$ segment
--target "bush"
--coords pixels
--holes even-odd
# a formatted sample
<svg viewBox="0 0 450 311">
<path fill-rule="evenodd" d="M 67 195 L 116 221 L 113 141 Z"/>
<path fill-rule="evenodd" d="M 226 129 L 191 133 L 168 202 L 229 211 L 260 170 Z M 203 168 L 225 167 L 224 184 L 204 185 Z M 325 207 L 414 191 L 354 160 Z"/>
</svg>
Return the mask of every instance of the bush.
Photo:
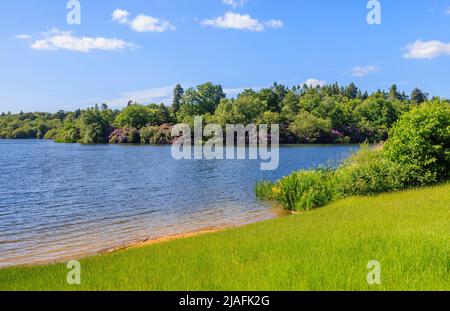
<svg viewBox="0 0 450 311">
<path fill-rule="evenodd" d="M 125 144 L 129 143 L 132 144 L 136 144 L 140 143 L 140 135 L 138 130 L 134 128 L 126 128 L 122 129 L 117 129 L 112 132 L 108 139 L 109 143 L 112 144 Z"/>
<path fill-rule="evenodd" d="M 256 196 L 258 199 L 265 200 L 275 200 L 277 199 L 276 194 L 276 190 L 275 185 L 273 182 L 269 181 L 261 181 L 256 184 L 255 189 Z"/>
<path fill-rule="evenodd" d="M 18 128 L 12 133 L 13 138 L 18 139 L 31 139 L 36 138 L 37 130 L 34 128 L 28 125 L 25 125 L 25 126 Z"/>
<path fill-rule="evenodd" d="M 450 104 L 447 102 L 441 102 L 437 100 L 420 106 L 405 114 L 400 119 L 390 132 L 390 136 L 385 148 L 387 158 L 395 162 L 408 167 L 412 172 L 409 182 L 416 186 L 422 186 L 444 181 L 449 178 L 450 164 Z"/>
<path fill-rule="evenodd" d="M 156 124 L 158 118 L 156 110 L 151 108 L 136 104 L 133 104 L 124 109 L 117 117 L 115 121 L 115 126 L 123 128 L 135 128 L 140 129 L 145 126 L 149 124 Z"/>
<path fill-rule="evenodd" d="M 294 211 L 304 211 L 323 206 L 336 198 L 338 194 L 336 181 L 334 172 L 322 169 L 311 171 L 300 171 L 283 178 L 276 183 L 265 181 L 259 182 L 255 188 L 258 199 L 274 200 L 279 202 L 285 208 Z"/>
<path fill-rule="evenodd" d="M 146 144 L 157 144 L 161 145 L 168 144 L 172 143 L 173 139 L 171 133 L 172 127 L 166 124 L 159 126 L 149 126 L 141 129 L 141 143 Z"/>
<path fill-rule="evenodd" d="M 317 170 L 315 171 L 301 171 L 294 173 L 289 176 L 285 177 L 278 182 L 273 190 L 277 196 L 277 200 L 287 209 L 295 211 L 304 211 L 323 206 L 337 197 L 337 186 L 333 172 L 324 170 Z"/>
<path fill-rule="evenodd" d="M 109 116 L 101 112 L 95 108 L 93 109 L 88 109 L 82 113 L 79 121 L 80 129 L 80 138 L 79 142 L 83 144 L 102 144 L 107 142 L 108 137 L 111 132 L 111 128 L 109 124 Z"/>
<path fill-rule="evenodd" d="M 80 139 L 80 132 L 79 130 L 73 122 L 67 122 L 64 126 L 64 127 L 55 138 L 55 141 L 61 143 L 75 143 L 79 141 Z"/>
<path fill-rule="evenodd" d="M 59 134 L 59 130 L 57 129 L 52 129 L 48 131 L 47 131 L 45 135 L 44 134 L 44 139 L 49 140 L 51 140 L 56 139 Z"/>
<path fill-rule="evenodd" d="M 306 111 L 303 111 L 295 118 L 294 123 L 290 125 L 289 130 L 292 133 L 298 138 L 298 142 L 305 143 L 311 143 L 320 142 L 329 137 L 332 131 L 331 120 L 319 118 Z"/>
<path fill-rule="evenodd" d="M 356 153 L 339 168 L 336 173 L 336 177 L 339 183 L 339 193 L 344 197 L 355 195 L 373 195 L 385 192 L 397 191 L 403 189 L 408 188 L 408 180 L 410 172 L 407 167 L 401 165 L 387 159 L 381 147 L 374 150 L 369 148 L 368 145 L 362 145 L 361 150 Z"/>
</svg>

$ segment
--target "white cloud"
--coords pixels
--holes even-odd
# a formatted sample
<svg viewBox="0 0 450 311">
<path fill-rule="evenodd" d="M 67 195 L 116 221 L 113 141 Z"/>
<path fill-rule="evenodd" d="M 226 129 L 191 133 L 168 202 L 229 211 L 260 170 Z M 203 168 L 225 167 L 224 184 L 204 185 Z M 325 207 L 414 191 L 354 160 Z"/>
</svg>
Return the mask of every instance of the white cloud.
<svg viewBox="0 0 450 311">
<path fill-rule="evenodd" d="M 353 67 L 350 73 L 351 76 L 354 77 L 363 77 L 380 70 L 378 67 L 371 65 L 369 66 L 359 66 Z"/>
<path fill-rule="evenodd" d="M 137 45 L 123 41 L 123 40 L 114 38 L 94 37 L 80 37 L 74 36 L 72 32 L 68 31 L 60 31 L 57 29 L 52 29 L 52 30 L 43 34 L 44 38 L 40 40 L 38 40 L 31 44 L 31 48 L 37 50 L 47 50 L 54 51 L 62 49 L 64 50 L 87 53 L 93 50 L 111 51 L 114 50 L 132 49 L 137 47 Z"/>
<path fill-rule="evenodd" d="M 162 19 L 155 18 L 150 16 L 146 16 L 141 14 L 136 17 L 131 23 L 131 28 L 136 31 L 139 32 L 164 32 L 168 30 L 175 30 L 175 27 L 169 22 Z"/>
<path fill-rule="evenodd" d="M 22 40 L 28 40 L 32 38 L 30 35 L 24 34 L 19 34 L 21 35 L 17 35 L 16 38 Z"/>
<path fill-rule="evenodd" d="M 283 22 L 281 20 L 277 20 L 273 19 L 264 23 L 267 26 L 265 27 L 272 28 L 282 28 L 283 26 Z"/>
<path fill-rule="evenodd" d="M 170 22 L 163 19 L 159 19 L 154 17 L 141 14 L 137 16 L 133 19 L 131 21 L 129 20 L 130 14 L 127 10 L 117 9 L 112 13 L 112 21 L 117 22 L 121 24 L 125 24 L 129 25 L 131 29 L 137 32 L 163 32 L 177 29 Z"/>
<path fill-rule="evenodd" d="M 300 85 L 307 85 L 308 87 L 312 87 L 314 88 L 318 86 L 323 86 L 327 84 L 327 82 L 323 80 L 319 80 L 314 78 L 310 78 Z"/>
<path fill-rule="evenodd" d="M 256 32 L 260 32 L 267 28 L 278 28 L 282 27 L 283 23 L 278 20 L 271 20 L 266 22 L 260 23 L 257 19 L 253 19 L 249 14 L 242 15 L 237 13 L 230 12 L 226 12 L 224 16 L 213 19 L 205 19 L 200 23 L 204 26 L 210 26 L 218 28 L 228 29 L 245 30 Z"/>
<path fill-rule="evenodd" d="M 440 56 L 446 55 L 450 55 L 450 43 L 445 43 L 437 40 L 424 42 L 419 40 L 406 46 L 407 52 L 403 56 L 410 59 L 431 59 L 436 58 Z"/>
<path fill-rule="evenodd" d="M 126 105 L 130 100 L 143 104 L 155 103 L 159 103 L 170 104 L 172 99 L 173 91 L 174 86 L 167 86 L 165 87 L 153 88 L 123 93 L 117 98 L 106 101 L 107 104 L 112 107 L 122 107 Z"/>
<path fill-rule="evenodd" d="M 128 18 L 130 14 L 128 11 L 120 9 L 116 9 L 112 14 L 112 20 L 119 23 L 124 24 L 128 23 Z"/>
<path fill-rule="evenodd" d="M 222 0 L 222 4 L 223 3 L 230 6 L 235 9 L 236 8 L 244 6 L 244 4 L 248 1 L 246 0 Z"/>
</svg>

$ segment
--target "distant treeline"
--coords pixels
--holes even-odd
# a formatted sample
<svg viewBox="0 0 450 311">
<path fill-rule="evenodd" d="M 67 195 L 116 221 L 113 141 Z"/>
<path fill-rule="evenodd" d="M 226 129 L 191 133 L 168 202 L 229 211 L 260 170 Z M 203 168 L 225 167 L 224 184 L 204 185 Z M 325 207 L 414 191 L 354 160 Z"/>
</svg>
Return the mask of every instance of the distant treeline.
<svg viewBox="0 0 450 311">
<path fill-rule="evenodd" d="M 398 90 L 396 85 L 392 86 L 389 91 L 363 92 L 352 83 L 346 86 L 335 84 L 314 87 L 305 85 L 295 86 L 291 88 L 275 83 L 272 87 L 259 90 L 246 89 L 234 99 L 228 99 L 221 86 L 210 82 L 185 90 L 178 84 L 174 89 L 172 106 L 168 107 L 163 104 L 155 104 L 143 105 L 130 101 L 123 110 L 112 110 L 105 103 L 92 108 L 70 112 L 62 111 L 55 113 L 2 113 L 0 117 L 0 139 L 53 139 L 58 142 L 91 144 L 96 143 L 130 143 L 163 144 L 171 142 L 171 125 L 178 123 L 186 123 L 192 126 L 194 116 L 203 116 L 204 124 L 221 124 L 224 128 L 226 124 L 280 124 L 280 142 L 285 143 L 344 143 L 377 142 L 385 140 L 391 127 L 402 114 L 427 101 L 442 102 L 450 101 L 436 97 L 431 98 L 419 89 L 415 89 L 408 95 Z"/>
</svg>

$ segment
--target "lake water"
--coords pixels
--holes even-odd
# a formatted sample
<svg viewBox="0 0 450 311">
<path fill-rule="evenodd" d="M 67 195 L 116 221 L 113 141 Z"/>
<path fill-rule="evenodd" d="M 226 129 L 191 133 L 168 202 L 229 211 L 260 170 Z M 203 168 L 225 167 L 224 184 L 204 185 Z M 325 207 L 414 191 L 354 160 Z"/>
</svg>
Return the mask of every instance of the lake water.
<svg viewBox="0 0 450 311">
<path fill-rule="evenodd" d="M 206 229 L 240 225 L 275 217 L 283 211 L 256 200 L 253 190 L 255 183 L 262 179 L 275 180 L 295 170 L 323 164 L 336 163 L 347 157 L 357 147 L 348 145 L 332 146 L 298 146 L 280 147 L 280 167 L 275 171 L 260 171 L 258 161 L 242 160 L 238 161 L 172 160 L 170 147 L 101 145 L 56 144 L 50 141 L 24 140 L 0 140 L 0 267 L 65 259 L 90 254 L 128 244 L 169 235 Z"/>
</svg>

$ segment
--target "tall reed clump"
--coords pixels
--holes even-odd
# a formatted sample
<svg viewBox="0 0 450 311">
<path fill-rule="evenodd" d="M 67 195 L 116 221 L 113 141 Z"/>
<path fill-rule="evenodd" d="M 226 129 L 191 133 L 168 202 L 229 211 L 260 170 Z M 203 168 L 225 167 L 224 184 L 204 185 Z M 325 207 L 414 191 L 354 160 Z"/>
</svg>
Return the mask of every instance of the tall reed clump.
<svg viewBox="0 0 450 311">
<path fill-rule="evenodd" d="M 336 198 L 338 194 L 336 181 L 334 172 L 320 169 L 315 171 L 300 171 L 292 174 L 280 180 L 275 189 L 278 201 L 285 207 L 290 210 L 297 211 L 304 211 L 313 209 L 327 204 Z"/>
<path fill-rule="evenodd" d="M 335 199 L 338 195 L 338 190 L 334 172 L 329 170 L 321 169 L 310 171 L 299 171 L 283 178 L 275 183 L 264 181 L 257 184 L 256 187 L 257 198 L 264 199 L 273 200 L 278 202 L 287 209 L 294 211 L 307 211 L 325 205 Z"/>
<path fill-rule="evenodd" d="M 275 200 L 277 199 L 275 189 L 275 183 L 274 183 L 270 181 L 261 181 L 256 184 L 255 189 L 255 193 L 257 198 L 261 200 Z"/>
</svg>

